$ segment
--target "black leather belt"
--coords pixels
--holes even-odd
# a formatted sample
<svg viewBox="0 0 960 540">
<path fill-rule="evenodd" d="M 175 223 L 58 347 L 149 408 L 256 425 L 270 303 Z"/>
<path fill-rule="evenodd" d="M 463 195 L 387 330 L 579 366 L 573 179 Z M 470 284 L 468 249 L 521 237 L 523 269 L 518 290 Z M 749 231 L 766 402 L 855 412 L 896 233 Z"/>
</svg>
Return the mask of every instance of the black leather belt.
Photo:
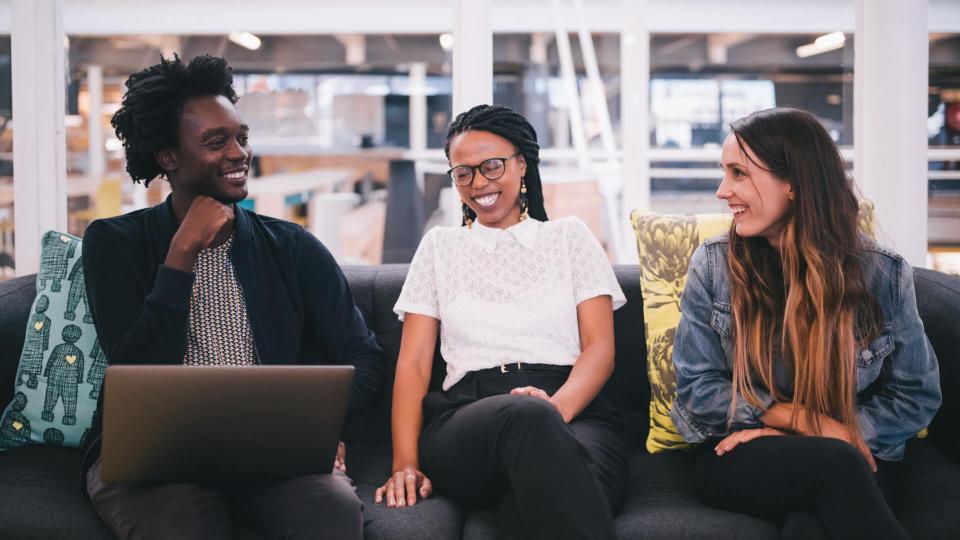
<svg viewBox="0 0 960 540">
<path fill-rule="evenodd" d="M 469 373 L 478 376 L 504 374 L 512 372 L 523 371 L 548 371 L 564 373 L 569 373 L 573 366 L 566 366 L 546 364 L 526 363 L 516 362 L 502 364 L 496 367 L 479 370 Z"/>
</svg>

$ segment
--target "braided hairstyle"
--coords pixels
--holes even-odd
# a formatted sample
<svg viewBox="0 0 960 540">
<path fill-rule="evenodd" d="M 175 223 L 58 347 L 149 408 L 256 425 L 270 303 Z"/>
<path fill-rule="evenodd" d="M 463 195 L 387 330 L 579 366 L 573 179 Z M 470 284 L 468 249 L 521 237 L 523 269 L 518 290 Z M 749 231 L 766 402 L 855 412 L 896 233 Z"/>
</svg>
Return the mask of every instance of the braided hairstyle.
<svg viewBox="0 0 960 540">
<path fill-rule="evenodd" d="M 511 142 L 523 156 L 527 166 L 524 181 L 527 191 L 528 212 L 529 216 L 540 221 L 548 221 L 544 203 L 542 185 L 538 166 L 540 159 L 536 132 L 532 126 L 522 115 L 507 107 L 496 105 L 477 105 L 469 110 L 458 115 L 449 126 L 444 151 L 449 160 L 451 140 L 461 133 L 472 130 L 490 132 Z M 476 213 L 463 203 L 464 216 L 463 225 L 467 219 L 476 220 Z"/>
<path fill-rule="evenodd" d="M 154 157 L 160 150 L 179 146 L 178 128 L 181 120 L 184 105 L 189 98 L 207 96 L 223 96 L 235 104 L 238 98 L 233 87 L 232 70 L 223 58 L 204 55 L 196 57 L 186 64 L 175 54 L 171 61 L 161 56 L 160 62 L 130 76 L 125 83 L 126 90 L 120 107 L 111 119 L 111 123 L 124 147 L 127 171 L 135 183 L 143 182 L 148 186 L 151 181 L 165 172 Z"/>
</svg>

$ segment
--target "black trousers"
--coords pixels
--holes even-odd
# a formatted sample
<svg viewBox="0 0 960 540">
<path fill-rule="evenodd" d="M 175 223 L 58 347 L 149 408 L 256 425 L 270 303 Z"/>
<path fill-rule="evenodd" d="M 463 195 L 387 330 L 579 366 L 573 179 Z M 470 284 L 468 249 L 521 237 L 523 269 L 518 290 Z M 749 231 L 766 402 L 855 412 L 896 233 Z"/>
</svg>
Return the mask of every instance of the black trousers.
<svg viewBox="0 0 960 540">
<path fill-rule="evenodd" d="M 600 396 L 568 425 L 553 405 L 539 398 L 508 395 L 514 387 L 537 386 L 552 395 L 568 378 L 570 367 L 530 365 L 518 370 L 502 373 L 497 369 L 471 373 L 446 392 L 430 392 L 424 400 L 424 425 L 419 444 L 421 468 L 432 481 L 436 491 L 469 507 L 498 507 L 499 536 L 504 537 L 571 539 L 614 538 L 613 516 L 623 502 L 627 481 L 626 445 L 622 437 L 622 417 Z"/>
<path fill-rule="evenodd" d="M 212 486 L 189 484 L 144 485 L 104 484 L 100 478 L 101 463 L 99 458 L 87 472 L 87 491 L 96 510 L 113 534 L 120 539 L 233 539 L 236 535 L 234 517 L 256 529 L 267 538 L 300 539 L 328 538 L 333 540 L 362 538 L 361 503 L 349 478 L 340 471 L 329 474 L 304 476 L 274 483 L 264 483 L 236 486 Z"/>
<path fill-rule="evenodd" d="M 696 477 L 698 495 L 705 503 L 718 508 L 753 515 L 782 523 L 782 537 L 801 539 L 833 538 L 838 539 L 903 539 L 909 537 L 888 506 L 885 492 L 894 495 L 897 463 L 877 461 L 878 473 L 874 474 L 860 453 L 852 445 L 830 438 L 789 435 L 758 438 L 739 445 L 723 456 L 717 456 L 713 450 L 720 439 L 710 439 L 701 446 L 697 462 Z"/>
</svg>

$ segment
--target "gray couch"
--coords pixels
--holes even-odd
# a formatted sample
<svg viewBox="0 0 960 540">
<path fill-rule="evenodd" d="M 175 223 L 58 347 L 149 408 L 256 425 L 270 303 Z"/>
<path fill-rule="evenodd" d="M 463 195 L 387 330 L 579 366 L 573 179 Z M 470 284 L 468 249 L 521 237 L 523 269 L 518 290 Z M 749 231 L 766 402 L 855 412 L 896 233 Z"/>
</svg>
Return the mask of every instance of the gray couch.
<svg viewBox="0 0 960 540">
<path fill-rule="evenodd" d="M 638 266 L 618 266 L 615 270 L 629 303 L 616 312 L 616 370 L 605 391 L 627 413 L 630 428 L 626 434 L 631 450 L 629 496 L 615 523 L 620 538 L 779 538 L 778 524 L 710 508 L 698 503 L 693 490 L 693 455 L 683 452 L 649 455 L 642 449 L 647 430 L 649 390 L 646 374 L 643 318 Z M 406 509 L 390 510 L 372 503 L 374 489 L 385 480 L 391 465 L 389 425 L 391 388 L 402 328 L 392 310 L 407 270 L 405 265 L 345 268 L 357 302 L 386 352 L 389 382 L 380 403 L 346 426 L 348 472 L 354 478 L 365 507 L 365 536 L 370 539 L 495 538 L 495 517 L 492 511 L 465 512 L 441 496 Z M 930 439 L 911 441 L 894 510 L 914 538 L 960 538 L 960 410 L 960 278 L 925 270 L 916 270 L 916 287 L 920 312 L 940 362 L 944 402 L 932 425 Z M 74 448 L 30 447 L 0 453 L 0 538 L 107 538 L 111 537 L 78 486 L 80 452 Z M 34 275 L 0 283 L 0 402 L 6 405 L 12 398 L 15 375 L 30 305 L 35 297 Z M 437 388 L 445 370 L 437 353 L 432 385 Z M 241 524 L 240 537 L 256 536 Z"/>
</svg>

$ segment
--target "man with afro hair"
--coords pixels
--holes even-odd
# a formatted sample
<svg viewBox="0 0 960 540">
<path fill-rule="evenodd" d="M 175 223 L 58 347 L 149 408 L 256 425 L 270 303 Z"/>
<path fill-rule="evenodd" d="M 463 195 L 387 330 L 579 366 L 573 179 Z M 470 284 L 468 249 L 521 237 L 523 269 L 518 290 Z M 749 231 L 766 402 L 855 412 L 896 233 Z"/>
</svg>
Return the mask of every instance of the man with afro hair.
<svg viewBox="0 0 960 540">
<path fill-rule="evenodd" d="M 102 350 L 109 364 L 253 365 L 258 364 L 348 364 L 356 367 L 347 413 L 350 417 L 378 395 L 384 378 L 384 356 L 356 306 L 344 275 L 327 249 L 299 225 L 258 215 L 235 204 L 246 197 L 251 160 L 248 131 L 237 110 L 231 70 L 224 59 L 202 55 L 185 63 L 176 55 L 129 77 L 121 107 L 111 121 L 125 150 L 127 171 L 134 182 L 168 181 L 172 194 L 160 205 L 92 223 L 84 235 L 83 260 L 89 302 Z M 86 490 L 103 520 L 118 538 L 232 538 L 231 515 L 245 514 L 265 536 L 289 538 L 361 538 L 362 531 L 361 504 L 345 471 L 342 445 L 332 474 L 315 475 L 253 486 L 103 484 L 100 477 L 99 436 L 90 436 L 84 460 Z M 93 433 L 100 433 L 98 416 Z"/>
</svg>

